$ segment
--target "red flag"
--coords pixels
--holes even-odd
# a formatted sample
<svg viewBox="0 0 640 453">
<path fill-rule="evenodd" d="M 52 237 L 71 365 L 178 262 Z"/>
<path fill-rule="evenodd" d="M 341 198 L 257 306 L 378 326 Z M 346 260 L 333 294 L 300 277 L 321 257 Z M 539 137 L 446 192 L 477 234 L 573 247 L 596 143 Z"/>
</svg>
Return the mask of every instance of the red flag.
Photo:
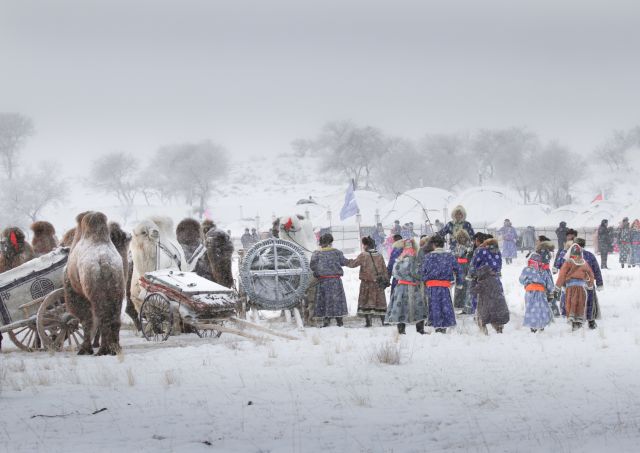
<svg viewBox="0 0 640 453">
<path fill-rule="evenodd" d="M 604 199 L 602 192 L 600 192 L 592 201 L 591 203 L 594 203 L 598 201 L 603 201 Z"/>
</svg>

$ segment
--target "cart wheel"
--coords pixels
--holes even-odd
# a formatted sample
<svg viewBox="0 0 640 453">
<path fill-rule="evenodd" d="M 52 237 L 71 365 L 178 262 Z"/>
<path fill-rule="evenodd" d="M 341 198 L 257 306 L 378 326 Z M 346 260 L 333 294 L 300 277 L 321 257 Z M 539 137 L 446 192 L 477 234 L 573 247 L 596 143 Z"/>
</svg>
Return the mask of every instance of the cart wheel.
<svg viewBox="0 0 640 453">
<path fill-rule="evenodd" d="M 171 333 L 173 326 L 174 311 L 169 300 L 162 293 L 151 293 L 145 299 L 141 307 L 140 314 L 140 320 L 143 337 L 149 341 L 165 341 Z"/>
<path fill-rule="evenodd" d="M 8 336 L 17 347 L 22 350 L 28 352 L 32 352 L 36 350 L 41 349 L 42 345 L 37 331 L 35 318 L 28 323 L 27 325 L 8 332 Z"/>
<path fill-rule="evenodd" d="M 218 338 L 222 335 L 222 331 L 217 330 L 213 329 L 199 329 L 195 327 L 192 327 L 196 334 L 201 338 Z M 215 322 L 210 322 L 211 324 L 215 324 Z M 222 322 L 219 322 L 220 325 L 222 325 Z"/>
<path fill-rule="evenodd" d="M 48 294 L 40 306 L 37 313 L 36 322 L 37 330 L 42 342 L 44 348 L 56 351 L 62 350 L 65 345 L 69 348 L 74 348 L 79 349 L 84 337 L 80 329 L 80 324 L 78 319 L 66 311 L 64 295 L 64 290 L 60 288 Z"/>
</svg>

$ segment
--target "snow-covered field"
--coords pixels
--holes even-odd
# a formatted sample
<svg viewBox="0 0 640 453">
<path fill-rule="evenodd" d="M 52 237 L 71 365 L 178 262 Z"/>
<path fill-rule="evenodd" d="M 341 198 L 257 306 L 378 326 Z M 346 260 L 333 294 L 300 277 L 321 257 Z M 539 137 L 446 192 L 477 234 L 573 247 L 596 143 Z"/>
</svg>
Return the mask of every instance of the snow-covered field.
<svg viewBox="0 0 640 453">
<path fill-rule="evenodd" d="M 573 333 L 564 322 L 557 322 L 538 335 L 522 328 L 523 296 L 517 278 L 524 262 L 521 257 L 515 265 L 505 267 L 503 280 L 513 317 L 502 335 L 481 336 L 470 318 L 461 318 L 453 333 L 418 336 L 412 327 L 399 339 L 394 327 L 361 328 L 362 320 L 355 319 L 342 328 L 308 329 L 301 333 L 280 321 L 267 321 L 271 326 L 301 336 L 299 341 L 281 340 L 256 342 L 225 334 L 218 340 L 200 339 L 192 335 L 174 336 L 163 344 L 151 344 L 125 330 L 123 336 L 124 354 L 116 357 L 77 357 L 73 352 L 31 354 L 17 351 L 8 340 L 0 358 L 0 451 L 94 452 L 111 451 L 327 452 L 536 451 L 637 451 L 640 443 L 640 269 L 605 270 L 605 291 L 600 292 L 603 318 L 597 331 L 583 330 Z M 347 269 L 345 281 L 351 308 L 355 312 L 358 286 L 357 270 Z M 400 365 L 381 364 L 377 353 L 399 351 Z"/>
</svg>

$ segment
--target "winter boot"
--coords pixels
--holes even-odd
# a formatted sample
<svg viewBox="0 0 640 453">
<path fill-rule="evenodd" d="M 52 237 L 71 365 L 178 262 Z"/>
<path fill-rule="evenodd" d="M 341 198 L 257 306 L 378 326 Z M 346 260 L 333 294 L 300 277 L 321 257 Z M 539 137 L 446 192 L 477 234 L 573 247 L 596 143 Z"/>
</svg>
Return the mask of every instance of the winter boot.
<svg viewBox="0 0 640 453">
<path fill-rule="evenodd" d="M 365 327 L 368 328 L 372 327 L 371 315 L 365 315 Z"/>
<path fill-rule="evenodd" d="M 537 331 L 537 329 L 532 328 L 530 329 L 532 333 L 536 333 Z"/>
<path fill-rule="evenodd" d="M 446 328 L 436 328 L 435 331 L 437 333 L 447 334 L 446 333 Z"/>
<path fill-rule="evenodd" d="M 424 327 L 424 321 L 421 321 L 416 324 L 416 330 L 419 334 L 423 335 L 427 333 L 425 332 Z"/>
<path fill-rule="evenodd" d="M 336 322 L 338 327 L 343 327 L 343 318 L 341 317 L 336 317 Z"/>
<path fill-rule="evenodd" d="M 383 315 L 380 316 L 381 321 L 381 325 L 384 326 L 388 326 L 389 324 L 385 322 L 385 316 Z"/>
<path fill-rule="evenodd" d="M 488 335 L 488 329 L 486 325 L 482 326 L 480 328 L 481 333 L 485 334 L 483 335 Z"/>
<path fill-rule="evenodd" d="M 588 324 L 589 329 L 593 329 L 592 330 L 597 328 L 597 324 L 595 320 L 590 320 L 589 319 Z"/>
<path fill-rule="evenodd" d="M 323 326 L 321 327 L 328 327 L 330 324 L 330 319 L 329 317 L 325 317 L 323 320 Z"/>
<path fill-rule="evenodd" d="M 403 323 L 398 323 L 397 327 L 398 331 L 398 334 L 406 334 L 405 329 L 405 324 Z"/>
<path fill-rule="evenodd" d="M 576 331 L 580 329 L 582 326 L 583 325 L 579 322 L 572 322 L 572 331 Z"/>
<path fill-rule="evenodd" d="M 502 334 L 503 332 L 503 325 L 492 324 L 492 326 L 498 334 Z"/>
</svg>

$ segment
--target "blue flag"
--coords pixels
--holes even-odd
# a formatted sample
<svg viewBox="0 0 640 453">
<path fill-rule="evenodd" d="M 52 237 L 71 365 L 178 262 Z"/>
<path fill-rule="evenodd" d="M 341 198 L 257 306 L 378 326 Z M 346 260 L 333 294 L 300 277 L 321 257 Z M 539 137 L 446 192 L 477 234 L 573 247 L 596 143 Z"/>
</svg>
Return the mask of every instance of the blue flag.
<svg viewBox="0 0 640 453">
<path fill-rule="evenodd" d="M 340 212 L 340 221 L 344 220 L 357 214 L 359 210 L 355 196 L 354 185 L 353 180 L 349 185 L 349 186 L 345 195 L 345 201 L 343 206 Z"/>
</svg>

